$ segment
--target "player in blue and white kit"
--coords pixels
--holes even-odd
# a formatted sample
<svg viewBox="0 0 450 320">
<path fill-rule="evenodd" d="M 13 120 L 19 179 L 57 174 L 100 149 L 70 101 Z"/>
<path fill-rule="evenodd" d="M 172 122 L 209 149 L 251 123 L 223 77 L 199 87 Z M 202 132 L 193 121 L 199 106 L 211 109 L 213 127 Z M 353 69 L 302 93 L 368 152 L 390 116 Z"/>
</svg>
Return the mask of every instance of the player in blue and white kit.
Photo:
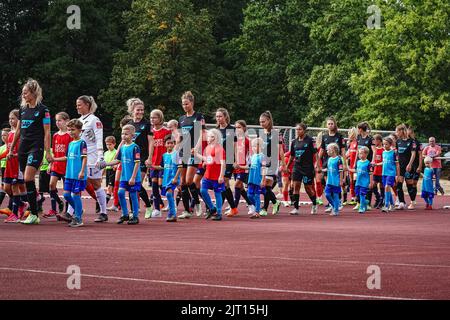
<svg viewBox="0 0 450 320">
<path fill-rule="evenodd" d="M 56 162 L 63 161 L 67 161 L 64 188 L 64 197 L 74 210 L 74 215 L 69 225 L 71 227 L 78 227 L 83 226 L 82 217 L 83 208 L 81 198 L 81 192 L 85 190 L 86 187 L 88 174 L 87 169 L 87 146 L 85 141 L 80 138 L 82 130 L 83 123 L 77 119 L 73 119 L 67 123 L 67 128 L 73 140 L 69 145 L 66 153 L 66 157 L 56 158 L 52 159 Z"/>
<path fill-rule="evenodd" d="M 356 172 L 357 178 L 356 177 L 355 192 L 356 196 L 359 198 L 360 202 L 359 210 L 358 212 L 362 214 L 366 212 L 368 200 L 367 202 L 366 198 L 367 192 L 370 190 L 373 184 L 372 175 L 372 167 L 371 162 L 367 159 L 370 151 L 368 147 L 362 146 L 358 151 L 358 155 L 359 159 L 356 163 L 355 169 L 349 169 L 353 172 Z"/>
<path fill-rule="evenodd" d="M 396 177 L 398 177 L 400 173 L 400 169 L 397 156 L 396 151 L 392 149 L 393 141 L 390 137 L 385 137 L 383 140 L 383 145 L 385 150 L 382 155 L 383 162 L 382 167 L 382 183 L 385 190 L 385 204 L 383 208 L 382 207 L 382 212 L 394 211 L 394 202 L 392 194 L 392 190 L 396 183 Z"/>
<path fill-rule="evenodd" d="M 165 137 L 165 145 L 167 152 L 162 155 L 161 167 L 153 166 L 157 170 L 163 170 L 162 190 L 161 194 L 167 197 L 168 202 L 169 210 L 168 216 L 166 220 L 168 222 L 177 222 L 176 207 L 174 197 L 174 191 L 180 183 L 180 177 L 183 167 L 182 159 L 178 156 L 178 151 L 174 150 L 175 142 L 174 136 L 170 135 Z"/>
<path fill-rule="evenodd" d="M 141 188 L 140 159 L 140 149 L 138 145 L 133 142 L 133 140 L 135 133 L 135 127 L 132 125 L 125 125 L 122 129 L 122 145 L 118 152 L 116 159 L 108 163 L 104 163 L 105 166 L 113 166 L 121 163 L 122 170 L 121 173 L 118 196 L 122 211 L 122 215 L 116 223 L 121 224 L 127 220 L 129 225 L 135 225 L 139 223 L 138 214 L 139 216 L 139 211 L 138 194 Z M 125 192 L 128 191 L 132 204 L 133 215 L 129 216 L 127 204 L 125 197 Z"/>
<path fill-rule="evenodd" d="M 425 165 L 424 174 L 423 172 L 422 192 L 421 197 L 425 200 L 426 204 L 426 210 L 432 210 L 432 207 L 434 195 L 433 181 L 434 171 L 432 167 L 433 158 L 427 156 L 424 160 Z"/>
<path fill-rule="evenodd" d="M 341 188 L 343 183 L 343 161 L 341 156 L 339 156 L 339 148 L 336 143 L 332 143 L 327 146 L 327 152 L 329 156 L 327 164 L 327 180 L 326 184 L 325 193 L 327 199 L 331 205 L 332 209 L 331 216 L 338 216 L 339 214 Z"/>
</svg>

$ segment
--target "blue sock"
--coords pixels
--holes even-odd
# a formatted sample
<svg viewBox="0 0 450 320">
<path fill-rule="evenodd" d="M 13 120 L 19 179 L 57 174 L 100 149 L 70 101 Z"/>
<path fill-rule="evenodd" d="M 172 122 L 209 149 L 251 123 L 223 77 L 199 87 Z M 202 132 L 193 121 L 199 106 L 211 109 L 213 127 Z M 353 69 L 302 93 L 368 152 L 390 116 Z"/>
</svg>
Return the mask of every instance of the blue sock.
<svg viewBox="0 0 450 320">
<path fill-rule="evenodd" d="M 211 198 L 208 192 L 208 189 L 203 189 L 202 187 L 201 192 L 203 199 L 210 210 L 213 208 L 214 208 L 214 206 L 212 202 Z"/>
<path fill-rule="evenodd" d="M 328 202 L 332 207 L 334 202 L 333 198 L 333 195 L 330 193 L 325 193 L 326 198 Z"/>
<path fill-rule="evenodd" d="M 64 195 L 65 200 L 67 201 L 72 208 L 75 208 L 74 198 L 73 200 L 71 193 L 67 192 L 65 192 Z"/>
<path fill-rule="evenodd" d="M 77 218 L 77 219 L 81 220 L 82 218 L 82 203 L 81 198 L 79 194 L 76 194 L 72 193 L 72 197 L 74 204 L 74 213 Z"/>
<path fill-rule="evenodd" d="M 337 213 L 339 213 L 339 208 L 341 203 L 340 202 L 340 194 L 334 193 L 333 192 L 333 196 L 334 202 L 333 202 L 336 214 Z"/>
<path fill-rule="evenodd" d="M 168 217 L 176 217 L 176 213 L 174 197 L 172 192 L 167 192 L 166 195 L 168 202 L 169 208 L 169 212 Z"/>
<path fill-rule="evenodd" d="M 215 192 L 216 205 L 217 213 L 218 216 L 221 216 L 223 200 L 222 199 L 222 193 L 220 192 Z"/>
<path fill-rule="evenodd" d="M 366 196 L 360 195 L 360 211 L 361 211 L 365 212 L 367 209 L 367 203 L 365 197 Z"/>
<path fill-rule="evenodd" d="M 392 196 L 391 192 L 390 191 L 386 191 L 385 194 L 385 207 L 389 207 L 390 203 L 390 199 Z"/>
<path fill-rule="evenodd" d="M 126 193 L 125 189 L 120 188 L 118 192 L 120 207 L 121 205 L 122 215 L 123 216 L 128 216 L 129 214 L 128 208 L 127 206 L 127 202 L 125 198 L 125 193 Z"/>
<path fill-rule="evenodd" d="M 138 218 L 139 212 L 139 208 L 138 195 L 136 191 L 132 191 L 134 192 L 129 192 L 129 195 L 131 199 L 133 207 L 133 218 Z"/>
<path fill-rule="evenodd" d="M 255 207 L 255 211 L 258 213 L 260 212 L 261 208 L 261 204 L 260 195 L 259 193 L 255 193 L 254 195 L 253 193 L 253 197 L 252 199 L 254 203 Z"/>
</svg>

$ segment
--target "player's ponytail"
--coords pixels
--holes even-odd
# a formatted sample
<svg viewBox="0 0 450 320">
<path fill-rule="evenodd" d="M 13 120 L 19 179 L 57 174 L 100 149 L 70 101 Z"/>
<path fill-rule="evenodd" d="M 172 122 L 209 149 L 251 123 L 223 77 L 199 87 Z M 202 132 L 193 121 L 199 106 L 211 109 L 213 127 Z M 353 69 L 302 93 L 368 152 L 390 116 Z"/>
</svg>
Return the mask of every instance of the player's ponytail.
<svg viewBox="0 0 450 320">
<path fill-rule="evenodd" d="M 89 112 L 91 113 L 95 113 L 97 109 L 97 105 L 94 98 L 91 96 L 84 95 L 77 98 L 79 99 L 76 100 L 80 100 L 82 101 L 86 104 L 89 105 Z"/>
<path fill-rule="evenodd" d="M 37 81 L 33 79 L 28 79 L 23 88 L 27 88 L 30 93 L 35 97 L 36 101 L 36 105 L 40 104 L 43 99 L 42 93 L 42 89 Z M 23 97 L 22 98 L 21 103 L 21 107 L 26 107 L 27 103 Z"/>
</svg>

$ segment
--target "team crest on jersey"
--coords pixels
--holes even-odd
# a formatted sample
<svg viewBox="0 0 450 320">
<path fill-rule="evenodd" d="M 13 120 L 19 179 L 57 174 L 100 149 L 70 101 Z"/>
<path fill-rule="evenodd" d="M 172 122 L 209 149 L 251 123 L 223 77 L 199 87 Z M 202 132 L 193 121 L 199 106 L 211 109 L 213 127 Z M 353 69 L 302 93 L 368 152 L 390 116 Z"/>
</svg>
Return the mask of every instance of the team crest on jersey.
<svg viewBox="0 0 450 320">
<path fill-rule="evenodd" d="M 209 164 L 212 164 L 213 162 L 213 158 L 210 156 L 208 156 L 206 160 L 208 161 L 205 161 Z"/>
<path fill-rule="evenodd" d="M 143 125 L 142 127 L 141 125 L 141 130 L 144 130 L 145 129 L 145 125 Z"/>
<path fill-rule="evenodd" d="M 36 117 L 40 116 L 39 115 L 39 112 L 35 112 L 34 115 Z"/>
<path fill-rule="evenodd" d="M 102 129 L 103 127 L 101 122 L 97 122 L 96 125 L 97 129 Z"/>
<path fill-rule="evenodd" d="M 138 152 L 136 152 L 135 156 L 136 160 L 140 160 L 140 153 Z"/>
</svg>

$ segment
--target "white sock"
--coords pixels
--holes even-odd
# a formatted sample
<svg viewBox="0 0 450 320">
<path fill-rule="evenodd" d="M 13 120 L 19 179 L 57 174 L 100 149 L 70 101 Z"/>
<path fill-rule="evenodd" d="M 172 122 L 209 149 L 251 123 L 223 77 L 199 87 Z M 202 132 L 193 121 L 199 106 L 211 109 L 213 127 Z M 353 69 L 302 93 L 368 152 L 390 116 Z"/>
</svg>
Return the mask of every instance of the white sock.
<svg viewBox="0 0 450 320">
<path fill-rule="evenodd" d="M 102 188 L 99 189 L 95 191 L 100 208 L 100 213 L 103 214 L 107 214 L 106 195 L 105 190 Z"/>
<path fill-rule="evenodd" d="M 74 209 L 69 203 L 67 211 L 72 217 L 74 213 Z"/>
</svg>

